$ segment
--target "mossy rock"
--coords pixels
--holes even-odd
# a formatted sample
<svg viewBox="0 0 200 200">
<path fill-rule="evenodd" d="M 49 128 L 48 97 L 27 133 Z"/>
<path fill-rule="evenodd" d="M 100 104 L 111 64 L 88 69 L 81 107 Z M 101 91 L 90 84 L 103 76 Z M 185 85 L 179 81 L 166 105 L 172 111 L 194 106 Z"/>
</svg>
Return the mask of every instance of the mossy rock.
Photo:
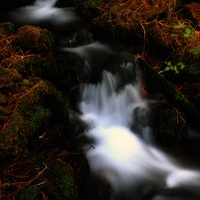
<svg viewBox="0 0 200 200">
<path fill-rule="evenodd" d="M 38 77 L 42 78 L 44 80 L 48 80 L 54 84 L 55 84 L 59 81 L 58 74 L 56 67 L 54 63 L 54 57 L 49 53 L 41 56 L 37 56 L 28 58 L 20 58 L 13 62 L 12 67 L 16 69 L 23 77 L 28 78 L 29 76 Z"/>
<path fill-rule="evenodd" d="M 151 67 L 147 62 L 139 58 L 137 62 L 141 68 L 145 73 L 145 89 L 148 93 L 152 94 L 163 93 L 172 107 L 175 107 L 180 113 L 180 111 L 184 113 L 186 118 L 186 121 L 194 125 L 192 126 L 197 126 L 200 122 L 200 113 L 196 106 L 191 102 L 182 94 L 178 91 L 176 89 L 172 84 L 160 75 L 154 70 Z"/>
<path fill-rule="evenodd" d="M 8 36 L 13 34 L 14 32 L 14 25 L 10 22 L 6 22 L 4 23 L 0 23 L 0 37 L 4 36 Z"/>
<path fill-rule="evenodd" d="M 20 197 L 19 195 L 19 200 L 41 200 L 42 198 L 42 190 L 40 188 L 33 185 L 27 188 L 24 188 L 21 192 Z"/>
<path fill-rule="evenodd" d="M 21 76 L 18 72 L 17 70 L 13 69 L 4 68 L 4 67 L 0 65 L 0 85 L 10 84 L 12 83 L 20 80 Z"/>
<path fill-rule="evenodd" d="M 55 187 L 53 187 L 51 191 L 48 191 L 49 194 L 47 194 L 55 197 L 53 198 L 58 197 L 55 199 L 69 199 L 73 200 L 77 199 L 77 188 L 74 179 L 73 174 L 73 170 L 70 166 L 58 159 L 57 160 L 53 167 L 53 165 L 51 165 L 51 168 L 53 176 L 50 179 L 50 180 Z"/>
<path fill-rule="evenodd" d="M 51 52 L 53 45 L 54 47 L 54 40 L 52 34 L 46 29 L 41 29 L 40 27 L 34 26 L 26 25 L 23 27 L 19 28 L 19 29 L 16 34 L 16 35 L 12 42 L 15 47 L 19 47 L 25 50 L 30 50 L 35 53 L 36 52 L 49 52 L 49 49 Z"/>
<path fill-rule="evenodd" d="M 7 32 L 10 34 L 13 34 L 14 32 L 14 25 L 10 22 L 6 22 L 4 23 L 0 23 L 0 28 L 2 28 Z"/>
<path fill-rule="evenodd" d="M 16 155 L 24 150 L 23 149 L 27 144 L 29 139 L 35 132 L 40 127 L 44 120 L 50 117 L 50 109 L 44 109 L 41 103 L 42 95 L 46 92 L 48 92 L 48 88 L 43 80 L 41 81 L 29 89 L 26 93 L 19 97 L 13 110 L 12 110 L 10 118 L 3 128 L 2 128 L 0 140 L 1 141 L 0 148 L 1 150 L 0 157 L 5 157 L 8 155 Z"/>
<path fill-rule="evenodd" d="M 10 118 L 7 122 L 2 129 L 0 139 L 0 157 L 5 157 L 8 155 L 16 155 L 22 152 L 28 143 L 30 138 L 39 130 L 41 126 L 46 124 L 51 115 L 50 125 L 52 121 L 52 127 L 56 123 L 61 123 L 66 124 L 69 118 L 69 114 L 68 110 L 69 108 L 69 104 L 67 100 L 63 97 L 61 92 L 57 91 L 55 87 L 50 83 L 41 80 L 31 87 L 23 94 L 18 98 L 14 108 L 11 112 Z"/>
</svg>

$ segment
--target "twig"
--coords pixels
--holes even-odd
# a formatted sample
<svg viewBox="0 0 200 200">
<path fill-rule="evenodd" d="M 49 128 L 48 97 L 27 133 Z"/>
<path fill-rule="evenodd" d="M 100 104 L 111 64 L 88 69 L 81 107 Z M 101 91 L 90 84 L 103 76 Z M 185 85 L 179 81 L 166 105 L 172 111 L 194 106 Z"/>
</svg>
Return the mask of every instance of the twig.
<svg viewBox="0 0 200 200">
<path fill-rule="evenodd" d="M 89 148 L 82 152 L 83 153 L 87 152 L 89 150 L 93 147 L 95 149 L 96 149 L 92 144 Z"/>
</svg>

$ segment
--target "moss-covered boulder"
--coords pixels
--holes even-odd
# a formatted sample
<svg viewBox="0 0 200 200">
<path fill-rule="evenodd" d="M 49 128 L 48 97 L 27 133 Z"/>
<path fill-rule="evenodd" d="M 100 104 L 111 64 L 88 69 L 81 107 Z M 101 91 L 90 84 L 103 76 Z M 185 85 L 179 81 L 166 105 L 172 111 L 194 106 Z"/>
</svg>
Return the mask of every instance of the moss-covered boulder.
<svg viewBox="0 0 200 200">
<path fill-rule="evenodd" d="M 28 143 L 31 136 L 39 130 L 42 125 L 44 126 L 48 124 L 47 119 L 49 119 L 52 114 L 52 122 L 56 119 L 61 123 L 68 123 L 68 114 L 69 104 L 67 100 L 63 97 L 61 92 L 57 91 L 55 87 L 51 83 L 40 80 L 36 84 L 28 82 L 28 86 L 23 85 L 26 89 L 17 99 L 14 105 L 10 111 L 9 120 L 5 121 L 0 133 L 0 148 L 1 150 L 0 157 L 5 157 L 9 155 L 16 155 L 23 151 L 23 150 Z M 48 99 L 51 103 L 47 105 L 46 103 Z"/>
<path fill-rule="evenodd" d="M 137 62 L 141 68 L 145 73 L 145 88 L 147 92 L 148 93 L 156 95 L 156 94 L 161 92 L 161 93 L 165 94 L 165 99 L 166 97 L 170 106 L 176 108 L 177 112 L 182 112 L 184 113 L 186 118 L 186 122 L 189 122 L 196 126 L 200 123 L 200 113 L 196 106 L 191 102 L 180 92 L 173 86 L 173 84 L 168 81 L 160 75 L 154 70 L 151 67 L 147 62 L 141 59 L 138 59 Z"/>
<path fill-rule="evenodd" d="M 56 186 L 60 186 L 58 187 L 60 195 L 69 199 L 75 200 L 77 198 L 77 194 L 76 187 L 73 176 L 73 169 L 68 165 L 63 165 L 59 163 L 54 167 L 55 178 L 53 182 L 54 182 Z"/>
<path fill-rule="evenodd" d="M 40 188 L 33 185 L 27 188 L 24 188 L 21 192 L 20 197 L 19 195 L 19 200 L 38 200 L 42 199 L 42 192 Z"/>
<path fill-rule="evenodd" d="M 51 32 L 46 29 L 41 29 L 40 27 L 34 26 L 26 25 L 23 27 L 19 28 L 14 38 L 13 39 L 12 43 L 15 47 L 19 47 L 26 51 L 32 50 L 30 51 L 34 52 L 47 52 L 51 51 L 53 46 L 54 46 L 54 40 L 52 35 Z"/>
<path fill-rule="evenodd" d="M 49 171 L 47 172 L 50 177 L 48 180 L 48 181 L 53 187 L 46 188 L 45 190 L 45 194 L 51 199 L 58 199 L 63 200 L 67 199 L 76 200 L 77 198 L 77 188 L 76 184 L 74 180 L 74 171 L 71 166 L 64 162 L 60 159 L 56 159 L 48 162 L 47 164 L 49 167 Z"/>
<path fill-rule="evenodd" d="M 48 118 L 50 115 L 50 110 L 43 108 L 41 104 L 41 97 L 44 93 L 48 91 L 48 89 L 43 81 L 40 81 L 26 92 L 20 96 L 17 100 L 13 109 L 10 113 L 9 119 L 5 122 L 3 127 L 0 133 L 1 134 L 0 141 L 1 141 L 0 148 L 1 150 L 0 157 L 5 157 L 8 155 L 16 155 L 23 151 L 23 148 L 28 144 L 28 140 L 41 125 L 44 119 Z"/>
<path fill-rule="evenodd" d="M 42 78 L 44 80 L 48 80 L 52 83 L 55 84 L 59 81 L 58 72 L 54 62 L 54 57 L 49 53 L 48 53 L 44 55 L 36 55 L 32 57 L 27 57 L 27 58 L 22 56 L 17 59 L 10 60 L 10 61 L 8 64 L 10 63 L 12 68 L 15 68 L 19 73 L 23 75 L 24 78 L 28 78 L 29 76 L 38 77 Z"/>
<path fill-rule="evenodd" d="M 0 23 L 0 38 L 2 38 L 4 36 L 8 36 L 13 34 L 14 32 L 14 25 L 10 22 L 6 22 L 4 23 Z"/>
</svg>

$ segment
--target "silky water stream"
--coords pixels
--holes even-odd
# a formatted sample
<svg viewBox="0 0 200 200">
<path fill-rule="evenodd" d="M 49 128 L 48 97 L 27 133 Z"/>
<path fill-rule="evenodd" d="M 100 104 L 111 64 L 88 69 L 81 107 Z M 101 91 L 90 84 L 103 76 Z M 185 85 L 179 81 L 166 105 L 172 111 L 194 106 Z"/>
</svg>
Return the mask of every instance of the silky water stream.
<svg viewBox="0 0 200 200">
<path fill-rule="evenodd" d="M 127 52 L 119 53 L 109 46 L 100 42 L 91 42 L 87 28 L 79 27 L 81 20 L 70 8 L 62 9 L 54 7 L 56 0 L 37 0 L 34 4 L 13 12 L 10 15 L 14 21 L 23 24 L 29 24 L 45 26 L 45 23 L 50 24 L 54 33 L 61 26 L 67 26 L 69 30 L 73 33 L 68 41 L 63 43 L 65 47 L 60 47 L 60 51 L 76 53 L 85 59 L 87 67 L 87 73 L 90 78 L 87 83 L 80 86 L 80 91 L 81 99 L 78 105 L 78 109 L 84 114 L 78 115 L 71 114 L 71 118 L 77 118 L 84 123 L 87 127 L 82 135 L 90 141 L 81 148 L 86 149 L 92 144 L 95 148 L 87 151 L 87 157 L 91 167 L 92 191 L 93 199 L 130 200 L 148 199 L 159 200 L 168 200 L 173 198 L 169 197 L 166 191 L 163 196 L 159 191 L 162 189 L 172 191 L 176 191 L 172 194 L 174 199 L 200 199 L 200 171 L 184 168 L 177 161 L 151 145 L 151 129 L 146 125 L 142 123 L 138 124 L 138 119 L 142 120 L 148 112 L 148 101 L 143 99 L 140 90 L 140 74 L 137 66 L 133 61 L 133 56 Z M 79 46 L 75 37 L 83 28 L 85 33 L 81 32 L 83 38 L 85 38 L 84 43 L 89 43 Z M 181 195 L 181 191 L 188 191 L 186 196 Z M 154 193 L 151 197 L 147 197 L 146 193 Z M 137 109 L 137 116 L 134 114 Z"/>
</svg>

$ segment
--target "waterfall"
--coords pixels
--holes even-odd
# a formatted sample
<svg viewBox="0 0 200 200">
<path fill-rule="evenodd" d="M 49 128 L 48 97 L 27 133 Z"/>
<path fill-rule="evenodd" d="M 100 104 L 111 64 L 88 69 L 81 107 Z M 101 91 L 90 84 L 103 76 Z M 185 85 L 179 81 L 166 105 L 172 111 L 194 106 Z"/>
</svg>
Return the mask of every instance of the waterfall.
<svg viewBox="0 0 200 200">
<path fill-rule="evenodd" d="M 145 143 L 138 135 L 131 131 L 130 127 L 134 120 L 133 113 L 136 108 L 148 108 L 147 101 L 143 100 L 141 97 L 139 84 L 127 84 L 124 88 L 119 91 L 117 89 L 120 82 L 120 78 L 118 74 L 114 75 L 107 71 L 103 71 L 102 76 L 102 82 L 97 84 L 88 84 L 80 87 L 82 98 L 79 108 L 84 114 L 79 118 L 90 127 L 84 133 L 86 137 L 91 138 L 95 147 L 86 153 L 91 166 L 91 170 L 100 177 L 104 177 L 112 187 L 115 198 L 113 199 L 118 199 L 118 194 L 124 189 L 131 188 L 131 190 L 137 190 L 138 186 L 143 182 L 157 185 L 157 187 L 167 187 L 169 188 L 187 186 L 199 186 L 200 180 L 200 172 L 198 171 L 184 169 L 177 164 L 175 160 L 166 155 L 157 149 Z M 150 129 L 143 127 L 143 129 L 146 129 L 147 134 L 150 134 Z M 137 199 L 134 193 L 132 198 Z M 142 197 L 139 195 L 138 200 Z"/>
<path fill-rule="evenodd" d="M 89 44 L 72 48 L 68 46 L 59 49 L 63 52 L 71 52 L 77 54 L 86 60 L 90 68 L 88 72 L 91 76 L 87 83 L 80 86 L 81 99 L 79 103 L 79 109 L 83 114 L 77 117 L 87 125 L 87 127 L 83 135 L 90 140 L 90 144 L 96 148 L 86 152 L 91 168 L 92 174 L 101 181 L 105 181 L 112 189 L 107 198 L 115 200 L 120 200 L 141 199 L 144 192 L 143 188 L 149 185 L 156 189 L 165 188 L 181 188 L 193 191 L 195 188 L 199 189 L 200 185 L 200 172 L 192 169 L 186 169 L 179 164 L 176 160 L 162 152 L 145 141 L 145 138 L 151 138 L 151 131 L 148 125 L 138 124 L 137 119 L 146 114 L 148 110 L 148 101 L 142 98 L 139 74 L 132 57 L 129 53 L 124 52 L 120 54 L 109 46 L 100 42 L 96 42 Z M 68 26 L 68 30 L 73 30 L 78 31 L 73 28 L 80 26 L 81 19 L 75 14 L 71 8 L 54 8 L 56 0 L 37 0 L 34 4 L 25 8 L 21 8 L 11 13 L 13 20 L 25 24 L 41 25 L 39 23 L 47 23 L 52 25 L 54 29 L 64 26 Z M 135 125 L 141 130 L 137 134 L 131 127 Z M 100 193 L 96 193 L 101 196 L 94 199 L 103 199 Z M 82 147 L 84 150 L 88 148 L 88 144 Z M 138 117 L 133 113 L 137 112 Z"/>
</svg>

